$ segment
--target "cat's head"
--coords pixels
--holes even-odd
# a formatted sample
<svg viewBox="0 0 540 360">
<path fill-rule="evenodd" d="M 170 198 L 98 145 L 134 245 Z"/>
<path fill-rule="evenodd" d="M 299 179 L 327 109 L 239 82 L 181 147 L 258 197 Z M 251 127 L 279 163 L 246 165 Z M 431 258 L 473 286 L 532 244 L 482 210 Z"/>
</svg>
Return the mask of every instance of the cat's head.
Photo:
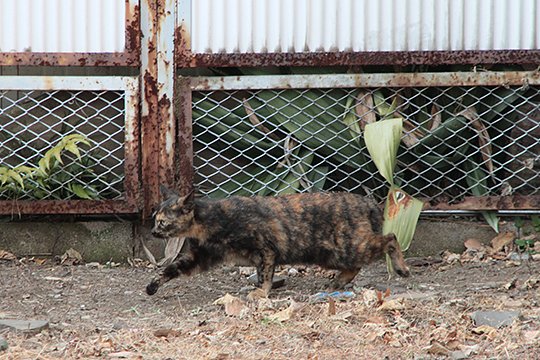
<svg viewBox="0 0 540 360">
<path fill-rule="evenodd" d="M 185 236 L 193 224 L 194 216 L 194 192 L 193 190 L 185 196 L 180 196 L 175 192 L 162 185 L 161 184 L 160 189 L 163 200 L 155 215 L 155 222 L 151 233 L 156 237 L 163 238 L 178 237 Z"/>
</svg>

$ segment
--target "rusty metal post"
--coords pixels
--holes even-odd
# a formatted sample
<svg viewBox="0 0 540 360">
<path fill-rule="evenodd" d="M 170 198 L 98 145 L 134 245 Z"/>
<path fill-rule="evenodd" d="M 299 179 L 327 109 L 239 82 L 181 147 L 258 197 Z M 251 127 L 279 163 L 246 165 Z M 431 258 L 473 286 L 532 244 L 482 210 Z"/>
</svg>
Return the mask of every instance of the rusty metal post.
<svg viewBox="0 0 540 360">
<path fill-rule="evenodd" d="M 178 163 L 176 177 L 181 193 L 185 194 L 190 191 L 193 185 L 194 177 L 193 159 L 192 120 L 192 93 L 190 79 L 181 77 L 177 79 L 176 86 L 174 108 L 176 116 L 178 120 L 178 138 L 177 155 Z"/>
<path fill-rule="evenodd" d="M 143 0 L 141 4 L 141 29 L 143 38 L 141 63 L 142 87 L 143 93 L 141 113 L 142 133 L 142 171 L 144 202 L 142 217 L 145 218 L 149 216 L 153 208 L 159 201 L 159 184 L 164 184 L 170 187 L 174 186 L 174 156 L 176 127 L 173 113 L 172 104 L 174 89 L 174 50 L 175 8 L 176 4 L 174 0 Z"/>
<path fill-rule="evenodd" d="M 159 201 L 159 194 L 158 190 L 159 180 L 158 174 L 159 170 L 158 156 L 159 152 L 159 129 L 158 106 L 157 65 L 157 0 L 141 0 L 141 35 L 142 39 L 141 50 L 142 103 L 141 104 L 141 148 L 142 180 L 143 197 L 144 201 L 142 212 L 142 218 L 148 217 L 152 210 L 153 205 Z"/>
<path fill-rule="evenodd" d="M 174 55 L 176 0 L 157 0 L 158 15 L 157 32 L 157 69 L 159 125 L 159 143 L 160 147 L 159 156 L 159 182 L 171 188 L 176 188 L 174 176 L 175 175 L 174 166 L 176 134 L 176 123 L 173 110 L 174 87 L 175 73 Z"/>
</svg>

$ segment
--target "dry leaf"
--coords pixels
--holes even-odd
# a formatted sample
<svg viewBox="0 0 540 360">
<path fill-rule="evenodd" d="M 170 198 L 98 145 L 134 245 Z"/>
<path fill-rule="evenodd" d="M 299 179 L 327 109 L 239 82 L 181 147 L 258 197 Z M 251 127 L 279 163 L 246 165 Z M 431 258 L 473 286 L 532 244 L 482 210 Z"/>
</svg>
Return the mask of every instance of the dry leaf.
<svg viewBox="0 0 540 360">
<path fill-rule="evenodd" d="M 122 359 L 132 359 L 135 357 L 135 353 L 127 351 L 123 351 L 121 352 L 110 353 L 106 356 L 109 358 Z"/>
<path fill-rule="evenodd" d="M 70 248 L 62 255 L 61 260 L 61 264 L 74 265 L 82 263 L 82 257 L 80 253 L 72 248 Z"/>
<path fill-rule="evenodd" d="M 364 90 L 360 90 L 357 96 L 358 101 L 355 107 L 355 113 L 359 116 L 361 129 L 364 130 L 366 125 L 372 123 L 376 122 L 376 115 L 374 111 L 374 103 L 372 94 Z"/>
<path fill-rule="evenodd" d="M 442 117 L 440 109 L 436 104 L 433 104 L 431 110 L 431 118 L 429 122 L 429 126 L 430 132 L 434 131 L 435 129 L 439 127 L 442 122 Z"/>
<path fill-rule="evenodd" d="M 464 110 L 458 114 L 466 118 L 477 132 L 479 139 L 479 146 L 482 157 L 490 175 L 492 175 L 494 171 L 494 167 L 492 159 L 492 150 L 491 139 L 487 130 L 485 126 L 479 117 L 475 108 L 471 106 L 471 107 Z"/>
<path fill-rule="evenodd" d="M 540 330 L 524 330 L 522 333 L 524 339 L 527 344 L 536 344 L 540 343 Z"/>
<path fill-rule="evenodd" d="M 480 251 L 485 249 L 484 245 L 478 240 L 473 238 L 471 239 L 467 239 L 464 243 L 464 245 L 467 249 Z"/>
<path fill-rule="evenodd" d="M 448 252 L 450 251 L 445 250 L 442 255 L 443 258 L 445 262 L 450 263 L 451 263 L 462 260 L 461 259 L 461 255 L 456 253 Z"/>
<path fill-rule="evenodd" d="M 304 307 L 304 304 L 293 301 L 291 301 L 291 303 L 289 307 L 272 315 L 268 317 L 270 320 L 282 322 L 289 320 L 294 317 L 297 312 Z"/>
<path fill-rule="evenodd" d="M 347 321 L 347 319 L 353 315 L 353 311 L 352 310 L 348 310 L 337 314 L 330 317 L 331 320 L 343 321 Z"/>
<path fill-rule="evenodd" d="M 397 299 L 393 299 L 391 300 L 387 300 L 383 302 L 383 304 L 378 307 L 377 310 L 382 311 L 388 311 L 401 310 L 405 308 L 405 306 L 402 300 L 404 299 L 395 300 Z"/>
<path fill-rule="evenodd" d="M 13 254 L 9 252 L 4 250 L 0 250 L 0 260 L 4 260 L 9 261 L 17 260 L 17 257 Z"/>
<path fill-rule="evenodd" d="M 488 334 L 488 335 L 496 333 L 496 329 L 493 327 L 486 325 L 482 325 L 470 330 L 475 334 L 480 335 L 484 334 Z"/>
<path fill-rule="evenodd" d="M 365 289 L 362 293 L 362 298 L 365 305 L 370 306 L 374 305 L 378 303 L 378 296 L 376 291 L 371 289 Z"/>
<path fill-rule="evenodd" d="M 167 328 L 163 328 L 155 331 L 154 334 L 157 337 L 176 337 L 180 335 L 180 332 L 176 330 Z"/>
<path fill-rule="evenodd" d="M 331 316 L 335 315 L 336 313 L 336 307 L 335 300 L 331 297 L 329 297 L 328 300 L 328 315 Z"/>
<path fill-rule="evenodd" d="M 242 300 L 227 293 L 227 294 L 220 298 L 214 301 L 214 305 L 224 305 L 226 314 L 232 316 L 240 316 L 244 313 L 247 308 L 245 304 Z"/>
<path fill-rule="evenodd" d="M 262 132 L 266 134 L 272 139 L 276 141 L 280 141 L 279 137 L 274 133 L 271 132 L 258 118 L 255 112 L 251 106 L 246 98 L 243 99 L 243 104 L 247 115 L 250 122 Z"/>
<path fill-rule="evenodd" d="M 492 247 L 494 252 L 498 252 L 502 250 L 505 246 L 511 244 L 515 240 L 515 236 L 513 233 L 509 232 L 504 232 L 502 233 L 501 233 L 491 240 Z"/>
<path fill-rule="evenodd" d="M 441 355 L 445 356 L 449 354 L 450 352 L 450 350 L 445 347 L 441 344 L 437 342 L 435 342 L 429 346 L 425 349 L 427 353 L 434 355 Z"/>
<path fill-rule="evenodd" d="M 388 320 L 378 315 L 373 315 L 366 319 L 365 322 L 367 324 L 379 324 L 384 325 L 388 324 Z"/>
</svg>

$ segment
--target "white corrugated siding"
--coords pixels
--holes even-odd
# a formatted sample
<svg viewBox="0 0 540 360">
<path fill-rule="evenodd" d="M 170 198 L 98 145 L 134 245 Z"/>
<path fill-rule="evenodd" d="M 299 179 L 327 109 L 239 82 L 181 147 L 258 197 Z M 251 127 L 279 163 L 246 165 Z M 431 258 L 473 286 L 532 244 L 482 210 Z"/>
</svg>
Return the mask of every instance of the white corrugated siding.
<svg viewBox="0 0 540 360">
<path fill-rule="evenodd" d="M 124 51 L 125 43 L 125 0 L 0 0 L 0 52 L 120 52 Z"/>
<path fill-rule="evenodd" d="M 189 1 L 180 0 L 179 19 L 184 21 L 190 31 L 192 51 L 196 53 L 276 52 L 353 51 L 481 50 L 522 49 L 540 49 L 540 0 L 292 0 L 191 0 L 190 6 L 184 4 Z"/>
</svg>

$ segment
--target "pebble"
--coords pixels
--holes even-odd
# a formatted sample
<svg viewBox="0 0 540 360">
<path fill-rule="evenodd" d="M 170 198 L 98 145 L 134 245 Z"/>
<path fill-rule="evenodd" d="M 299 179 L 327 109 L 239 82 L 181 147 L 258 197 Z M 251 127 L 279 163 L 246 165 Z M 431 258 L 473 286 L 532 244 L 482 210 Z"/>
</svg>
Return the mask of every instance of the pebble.
<svg viewBox="0 0 540 360">
<path fill-rule="evenodd" d="M 3 351 L 8 349 L 8 344 L 7 340 L 2 337 L 0 337 L 0 351 Z"/>
<path fill-rule="evenodd" d="M 15 330 L 26 331 L 34 332 L 34 331 L 38 332 L 48 327 L 49 326 L 49 322 L 45 320 L 31 320 L 9 319 L 0 319 L 0 328 L 10 328 Z"/>
<path fill-rule="evenodd" d="M 499 328 L 504 326 L 508 326 L 512 324 L 514 320 L 519 318 L 521 312 L 515 311 L 476 311 L 471 314 L 471 318 L 475 323 L 476 326 L 480 326 L 485 325 L 495 328 Z"/>
</svg>

